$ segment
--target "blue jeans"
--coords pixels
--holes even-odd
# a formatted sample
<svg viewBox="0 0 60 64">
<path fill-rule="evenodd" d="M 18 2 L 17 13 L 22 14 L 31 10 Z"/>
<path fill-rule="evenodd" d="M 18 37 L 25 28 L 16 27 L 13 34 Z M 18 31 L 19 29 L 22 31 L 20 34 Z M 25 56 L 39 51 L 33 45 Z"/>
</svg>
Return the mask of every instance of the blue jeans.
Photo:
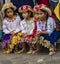
<svg viewBox="0 0 60 64">
<path fill-rule="evenodd" d="M 54 31 L 50 36 L 47 34 L 42 34 L 41 37 L 42 35 L 45 39 L 50 41 L 50 43 L 54 45 L 54 41 L 55 42 L 59 39 L 60 35 L 60 31 Z"/>
</svg>

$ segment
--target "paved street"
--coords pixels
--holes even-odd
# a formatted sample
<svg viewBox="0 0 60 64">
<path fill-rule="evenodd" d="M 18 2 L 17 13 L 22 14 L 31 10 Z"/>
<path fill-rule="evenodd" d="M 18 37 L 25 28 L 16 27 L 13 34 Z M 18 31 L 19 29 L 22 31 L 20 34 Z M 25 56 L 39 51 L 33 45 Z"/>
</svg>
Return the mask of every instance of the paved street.
<svg viewBox="0 0 60 64">
<path fill-rule="evenodd" d="M 15 54 L 17 53 L 13 54 L 2 54 L 4 53 L 0 52 L 0 64 L 60 64 L 60 51 L 58 51 L 55 55 L 51 56 L 47 56 L 49 55 L 46 53 L 40 53 L 33 55 L 27 55 L 26 53 L 20 54 Z"/>
</svg>

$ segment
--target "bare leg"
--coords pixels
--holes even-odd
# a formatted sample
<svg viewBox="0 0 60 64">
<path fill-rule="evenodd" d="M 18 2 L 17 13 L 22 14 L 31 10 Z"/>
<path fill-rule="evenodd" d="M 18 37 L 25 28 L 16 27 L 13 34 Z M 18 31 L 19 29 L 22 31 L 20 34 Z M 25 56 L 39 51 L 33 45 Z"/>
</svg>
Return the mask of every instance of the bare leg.
<svg viewBox="0 0 60 64">
<path fill-rule="evenodd" d="M 32 44 L 29 44 L 30 50 L 26 53 L 28 54 L 32 54 L 33 48 L 32 49 Z"/>
<path fill-rule="evenodd" d="M 25 43 L 22 43 L 22 49 L 17 52 L 19 54 L 23 53 L 25 49 Z"/>
<path fill-rule="evenodd" d="M 55 54 L 55 48 L 52 44 L 49 49 L 50 52 L 49 53 L 50 56 L 54 54 Z"/>
<path fill-rule="evenodd" d="M 34 54 L 38 52 L 40 47 L 39 43 L 36 43 L 34 47 L 35 47 L 35 50 L 31 53 Z"/>
</svg>

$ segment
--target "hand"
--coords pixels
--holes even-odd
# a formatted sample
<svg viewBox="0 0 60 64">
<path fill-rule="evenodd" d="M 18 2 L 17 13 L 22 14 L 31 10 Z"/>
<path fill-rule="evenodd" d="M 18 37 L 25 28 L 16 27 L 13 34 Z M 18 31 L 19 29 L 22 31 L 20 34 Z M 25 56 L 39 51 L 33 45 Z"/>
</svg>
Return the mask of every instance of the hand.
<svg viewBox="0 0 60 64">
<path fill-rule="evenodd" d="M 27 37 L 29 35 L 26 33 L 25 32 L 24 37 Z"/>
<path fill-rule="evenodd" d="M 13 31 L 11 31 L 10 34 L 14 35 L 16 33 Z"/>
<path fill-rule="evenodd" d="M 59 31 L 59 28 L 56 28 L 57 31 Z"/>
<path fill-rule="evenodd" d="M 37 30 L 36 35 L 40 35 L 40 31 L 38 31 Z"/>
<path fill-rule="evenodd" d="M 27 33 L 23 33 L 22 35 L 23 37 L 27 37 L 28 34 Z"/>
</svg>

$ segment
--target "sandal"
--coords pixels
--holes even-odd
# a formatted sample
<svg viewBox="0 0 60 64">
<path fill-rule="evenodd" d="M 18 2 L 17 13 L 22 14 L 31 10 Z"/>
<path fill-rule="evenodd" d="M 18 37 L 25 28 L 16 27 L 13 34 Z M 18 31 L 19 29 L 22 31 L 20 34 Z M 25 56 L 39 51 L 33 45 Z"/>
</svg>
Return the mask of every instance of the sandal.
<svg viewBox="0 0 60 64">
<path fill-rule="evenodd" d="M 38 51 L 33 51 L 32 54 L 36 54 L 37 52 Z"/>
<path fill-rule="evenodd" d="M 23 49 L 17 52 L 19 54 L 23 53 L 24 50 Z"/>
<path fill-rule="evenodd" d="M 32 54 L 33 51 L 31 50 L 26 53 L 28 54 Z"/>
<path fill-rule="evenodd" d="M 55 51 L 51 51 L 50 53 L 49 51 L 49 56 L 51 56 L 56 53 Z"/>
</svg>

